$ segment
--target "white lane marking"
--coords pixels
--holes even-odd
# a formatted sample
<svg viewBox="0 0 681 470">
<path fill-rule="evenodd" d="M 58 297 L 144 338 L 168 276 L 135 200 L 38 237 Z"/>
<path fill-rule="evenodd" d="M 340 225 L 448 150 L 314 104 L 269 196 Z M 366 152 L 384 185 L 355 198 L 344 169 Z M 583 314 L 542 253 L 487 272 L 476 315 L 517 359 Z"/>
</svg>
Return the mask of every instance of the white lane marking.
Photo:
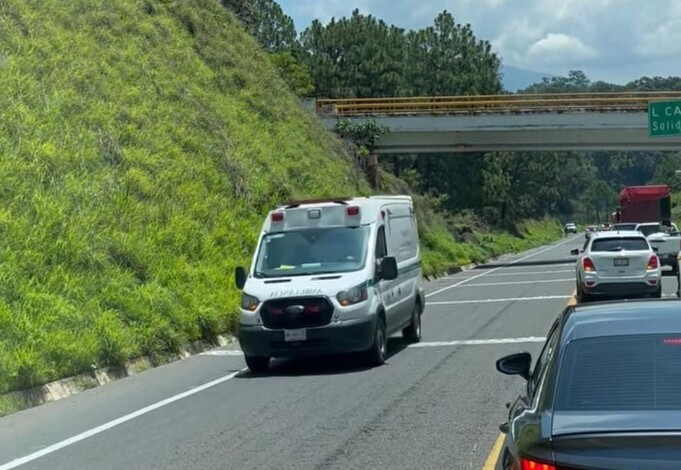
<svg viewBox="0 0 681 470">
<path fill-rule="evenodd" d="M 469 284 L 463 287 L 478 287 L 497 286 L 512 285 L 533 284 L 552 283 L 565 282 L 569 281 L 574 282 L 576 278 L 562 278 L 564 279 L 545 280 L 523 281 L 513 281 L 505 282 L 487 283 L 473 284 Z"/>
<path fill-rule="evenodd" d="M 203 356 L 243 356 L 243 352 L 240 350 L 212 350 L 214 351 L 209 351 L 201 353 L 200 355 Z"/>
<path fill-rule="evenodd" d="M 488 299 L 472 300 L 445 301 L 435 302 L 428 302 L 427 306 L 438 305 L 451 305 L 464 304 L 485 303 L 508 302 L 533 301 L 544 300 L 564 299 L 568 299 L 572 297 L 571 295 L 550 295 L 546 296 L 525 297 L 511 298 Z"/>
<path fill-rule="evenodd" d="M 470 277 L 449 286 L 442 288 L 430 293 L 426 294 L 426 298 L 428 298 L 446 291 L 464 284 L 468 282 L 490 274 L 500 270 L 507 266 L 509 266 L 518 263 L 535 256 L 539 255 L 568 243 L 574 241 L 576 237 L 564 240 L 557 244 L 550 246 L 507 263 L 506 266 L 500 266 L 491 270 L 487 270 L 475 276 Z"/>
<path fill-rule="evenodd" d="M 409 345 L 408 347 L 435 347 L 444 346 L 467 345 L 485 345 L 498 344 L 517 343 L 542 342 L 546 339 L 542 337 L 522 337 L 520 338 L 481 339 L 460 340 L 439 342 L 422 342 Z M 204 353 L 200 355 L 213 356 L 240 356 L 244 354 L 240 351 L 232 350 L 217 350 Z"/>
<path fill-rule="evenodd" d="M 438 305 L 451 305 L 464 304 L 485 303 L 508 302 L 536 301 L 545 300 L 564 299 L 568 299 L 572 297 L 571 295 L 548 295 L 546 296 L 523 297 L 513 298 L 485 299 L 468 300 L 444 301 L 428 302 L 427 306 Z M 677 294 L 663 294 L 662 298 L 677 298 Z"/>
<path fill-rule="evenodd" d="M 173 396 L 101 425 L 62 441 L 44 448 L 36 452 L 14 460 L 10 462 L 0 466 L 0 470 L 10 470 L 33 461 L 67 447 L 120 425 L 146 414 L 190 396 L 194 395 L 233 379 L 239 373 L 248 369 L 244 369 L 227 375 Z"/>
<path fill-rule="evenodd" d="M 557 274 L 574 273 L 575 272 L 574 268 L 569 270 L 542 271 L 530 271 L 532 272 L 518 271 L 508 272 L 493 274 L 489 275 L 489 277 L 495 277 L 514 276 L 537 275 L 553 274 Z"/>
<path fill-rule="evenodd" d="M 407 347 L 412 348 L 440 347 L 447 346 L 472 345 L 486 345 L 505 344 L 524 343 L 545 342 L 545 337 L 521 337 L 519 338 L 484 339 L 476 340 L 458 340 L 452 341 L 430 342 L 423 342 L 411 344 Z"/>
</svg>

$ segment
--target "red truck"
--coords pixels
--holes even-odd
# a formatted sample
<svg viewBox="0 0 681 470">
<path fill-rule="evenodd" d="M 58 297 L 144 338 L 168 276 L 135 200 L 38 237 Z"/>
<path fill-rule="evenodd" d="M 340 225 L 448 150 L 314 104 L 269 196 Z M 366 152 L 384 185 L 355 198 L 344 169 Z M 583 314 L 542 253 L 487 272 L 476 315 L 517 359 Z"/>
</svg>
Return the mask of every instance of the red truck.
<svg viewBox="0 0 681 470">
<path fill-rule="evenodd" d="M 612 223 L 633 223 L 656 222 L 660 223 L 671 220 L 671 188 L 667 185 L 647 185 L 645 186 L 629 186 L 624 188 L 620 193 L 618 198 L 619 206 L 618 210 L 612 213 Z"/>
</svg>

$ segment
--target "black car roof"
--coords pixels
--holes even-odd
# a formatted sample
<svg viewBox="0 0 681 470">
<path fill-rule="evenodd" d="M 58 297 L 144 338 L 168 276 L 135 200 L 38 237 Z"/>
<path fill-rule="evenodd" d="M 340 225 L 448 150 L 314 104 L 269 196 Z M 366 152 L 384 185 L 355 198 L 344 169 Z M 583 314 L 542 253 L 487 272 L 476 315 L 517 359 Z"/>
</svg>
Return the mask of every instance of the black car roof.
<svg viewBox="0 0 681 470">
<path fill-rule="evenodd" d="M 669 334 L 678 333 L 681 338 L 681 300 L 675 299 L 666 300 L 636 300 L 605 302 L 570 307 L 567 311 L 561 342 L 564 344 L 571 341 L 585 338 L 639 334 Z"/>
</svg>

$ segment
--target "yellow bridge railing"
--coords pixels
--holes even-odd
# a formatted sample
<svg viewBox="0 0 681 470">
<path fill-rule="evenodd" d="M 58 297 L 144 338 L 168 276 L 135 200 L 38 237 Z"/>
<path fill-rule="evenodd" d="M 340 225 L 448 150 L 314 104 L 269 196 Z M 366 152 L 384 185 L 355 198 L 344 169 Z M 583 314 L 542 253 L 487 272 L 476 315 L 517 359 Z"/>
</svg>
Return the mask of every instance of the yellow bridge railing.
<svg viewBox="0 0 681 470">
<path fill-rule="evenodd" d="M 649 102 L 681 100 L 681 92 L 671 91 L 637 92 L 534 94 L 481 95 L 469 96 L 411 97 L 343 99 L 317 99 L 316 104 L 317 113 L 323 116 L 397 116 L 416 115 L 530 113 L 591 111 L 596 112 L 636 112 L 647 111 Z"/>
</svg>

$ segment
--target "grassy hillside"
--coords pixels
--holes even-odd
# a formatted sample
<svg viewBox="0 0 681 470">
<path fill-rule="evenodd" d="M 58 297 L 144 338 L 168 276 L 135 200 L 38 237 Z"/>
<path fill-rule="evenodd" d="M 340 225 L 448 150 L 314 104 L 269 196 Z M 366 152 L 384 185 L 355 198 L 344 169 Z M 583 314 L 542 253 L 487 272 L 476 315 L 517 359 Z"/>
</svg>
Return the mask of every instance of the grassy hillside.
<svg viewBox="0 0 681 470">
<path fill-rule="evenodd" d="M 0 229 L 0 392 L 27 387 L 100 366 L 119 364 L 132 356 L 161 354 L 197 338 L 209 339 L 233 328 L 238 295 L 233 286 L 233 268 L 248 261 L 265 211 L 286 198 L 369 193 L 369 189 L 340 145 L 300 108 L 257 45 L 216 0 L 3 0 L 0 4 Z M 456 244 L 447 221 L 426 208 L 423 213 L 426 268 L 431 271 L 545 239 L 547 234 L 510 243 L 508 236 L 484 238 L 475 244 Z"/>
<path fill-rule="evenodd" d="M 367 189 L 336 141 L 324 136 L 324 131 L 301 110 L 258 48 L 216 0 L 139 1 L 127 0 L 4 0 L 0 5 L 0 213 L 1 249 L 0 262 L 0 390 L 28 386 L 97 365 L 116 364 L 133 355 L 155 353 L 174 348 L 188 340 L 228 330 L 233 324 L 237 293 L 232 287 L 233 267 L 245 262 L 262 222 L 263 211 L 287 197 L 365 193 Z"/>
</svg>

